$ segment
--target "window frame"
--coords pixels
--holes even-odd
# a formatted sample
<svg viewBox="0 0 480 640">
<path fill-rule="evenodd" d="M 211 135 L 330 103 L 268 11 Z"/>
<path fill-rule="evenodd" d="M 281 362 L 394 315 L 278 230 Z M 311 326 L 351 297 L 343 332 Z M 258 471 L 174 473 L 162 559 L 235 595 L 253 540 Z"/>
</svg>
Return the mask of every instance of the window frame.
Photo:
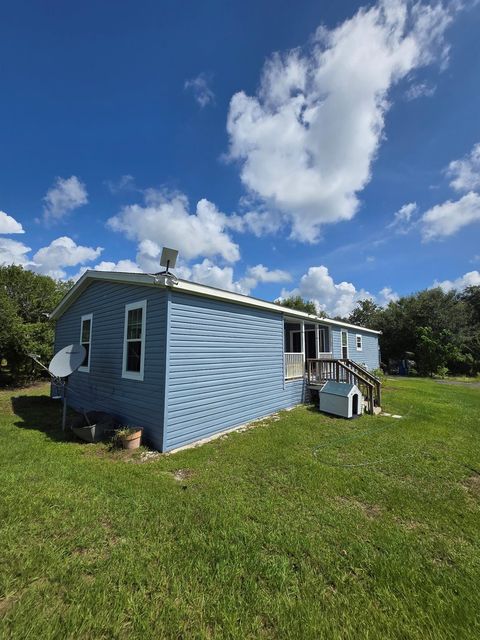
<svg viewBox="0 0 480 640">
<path fill-rule="evenodd" d="M 363 338 L 362 334 L 356 334 L 355 338 L 356 350 L 357 351 L 363 351 Z M 359 344 L 359 338 L 360 340 L 360 347 Z"/>
<path fill-rule="evenodd" d="M 85 321 L 90 321 L 90 327 L 88 345 L 89 346 L 88 353 L 88 357 L 87 366 L 79 366 L 78 371 L 86 373 L 90 372 L 92 345 L 93 318 L 93 313 L 81 315 L 80 330 L 80 339 L 79 341 L 81 345 L 85 344 L 85 341 L 83 341 L 83 325 Z"/>
<path fill-rule="evenodd" d="M 145 343 L 146 345 L 146 322 L 147 300 L 129 303 L 125 305 L 124 324 L 123 352 L 122 365 L 122 378 L 133 380 L 144 381 Z M 138 309 L 142 309 L 142 315 L 141 336 L 140 340 L 136 339 L 128 339 L 128 316 L 129 312 Z M 128 342 L 138 342 L 138 340 L 141 344 L 140 367 L 140 371 L 131 371 L 127 370 L 128 352 Z"/>
</svg>

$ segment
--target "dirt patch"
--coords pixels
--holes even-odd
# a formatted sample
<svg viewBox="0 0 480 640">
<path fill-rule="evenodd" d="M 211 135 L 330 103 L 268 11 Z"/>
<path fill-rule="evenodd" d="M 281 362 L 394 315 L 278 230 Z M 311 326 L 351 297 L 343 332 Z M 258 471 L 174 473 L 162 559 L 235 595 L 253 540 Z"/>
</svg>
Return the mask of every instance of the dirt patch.
<svg viewBox="0 0 480 640">
<path fill-rule="evenodd" d="M 337 500 L 341 503 L 353 506 L 361 511 L 365 515 L 369 518 L 374 519 L 378 517 L 382 514 L 382 508 L 378 505 L 374 505 L 363 502 L 354 498 L 344 497 L 338 497 Z"/>
<path fill-rule="evenodd" d="M 13 595 L 11 596 L 7 596 L 3 598 L 0 599 L 0 618 L 4 616 L 15 604 L 19 598 L 19 596 L 17 595 Z"/>
<path fill-rule="evenodd" d="M 463 483 L 463 486 L 473 495 L 477 498 L 480 498 L 480 476 L 475 474 L 466 479 Z"/>
<path fill-rule="evenodd" d="M 173 472 L 172 471 L 174 479 L 179 482 L 182 482 L 189 479 L 193 476 L 195 472 L 191 469 L 179 469 Z"/>
</svg>

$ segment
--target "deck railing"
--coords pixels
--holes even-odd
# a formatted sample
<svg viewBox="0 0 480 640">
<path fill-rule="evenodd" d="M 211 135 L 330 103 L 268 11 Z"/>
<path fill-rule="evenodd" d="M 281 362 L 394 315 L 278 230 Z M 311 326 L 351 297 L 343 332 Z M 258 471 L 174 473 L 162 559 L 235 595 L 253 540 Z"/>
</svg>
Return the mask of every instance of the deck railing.
<svg viewBox="0 0 480 640">
<path fill-rule="evenodd" d="M 369 413 L 374 413 L 374 406 L 379 407 L 381 402 L 381 385 L 380 380 L 358 364 L 350 360 L 328 359 L 308 359 L 307 364 L 307 379 L 309 385 L 320 385 L 329 380 L 333 380 L 339 382 L 346 382 L 356 384 L 361 390 L 364 395 L 367 402 L 367 409 Z"/>
<path fill-rule="evenodd" d="M 303 353 L 293 352 L 284 353 L 285 380 L 286 379 L 299 378 L 303 377 L 305 372 L 304 355 Z"/>
</svg>

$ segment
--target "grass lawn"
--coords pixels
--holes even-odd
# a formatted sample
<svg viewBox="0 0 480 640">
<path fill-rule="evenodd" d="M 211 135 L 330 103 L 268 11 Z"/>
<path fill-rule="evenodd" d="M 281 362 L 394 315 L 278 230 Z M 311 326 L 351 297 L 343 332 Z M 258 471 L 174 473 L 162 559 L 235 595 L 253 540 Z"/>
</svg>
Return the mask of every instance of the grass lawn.
<svg viewBox="0 0 480 640">
<path fill-rule="evenodd" d="M 480 388 L 443 384 L 430 380 L 396 379 L 386 381 L 383 404 L 386 411 L 403 415 L 403 419 L 365 416 L 355 421 L 328 418 L 305 406 L 261 422 L 257 427 L 190 450 L 144 462 L 110 453 L 105 445 L 84 445 L 59 432 L 60 406 L 46 398 L 47 386 L 0 393 L 0 637 L 26 639 L 245 638 L 382 638 L 456 639 L 480 637 Z"/>
</svg>

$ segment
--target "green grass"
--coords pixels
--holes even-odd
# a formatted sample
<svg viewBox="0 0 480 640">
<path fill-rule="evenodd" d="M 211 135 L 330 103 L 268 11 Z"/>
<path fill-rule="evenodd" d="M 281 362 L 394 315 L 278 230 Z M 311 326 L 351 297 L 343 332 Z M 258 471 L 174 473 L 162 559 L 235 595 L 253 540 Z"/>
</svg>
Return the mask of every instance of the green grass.
<svg viewBox="0 0 480 640">
<path fill-rule="evenodd" d="M 60 407 L 45 397 L 46 386 L 0 393 L 0 637 L 25 639 L 246 638 L 344 639 L 375 638 L 455 639 L 480 637 L 480 388 L 442 385 L 430 380 L 396 379 L 385 382 L 384 410 L 404 415 L 404 419 L 365 416 L 353 422 L 328 418 L 309 407 L 301 407 L 203 446 L 143 463 L 109 451 L 105 445 L 85 445 L 67 438 L 58 430 Z"/>
</svg>

